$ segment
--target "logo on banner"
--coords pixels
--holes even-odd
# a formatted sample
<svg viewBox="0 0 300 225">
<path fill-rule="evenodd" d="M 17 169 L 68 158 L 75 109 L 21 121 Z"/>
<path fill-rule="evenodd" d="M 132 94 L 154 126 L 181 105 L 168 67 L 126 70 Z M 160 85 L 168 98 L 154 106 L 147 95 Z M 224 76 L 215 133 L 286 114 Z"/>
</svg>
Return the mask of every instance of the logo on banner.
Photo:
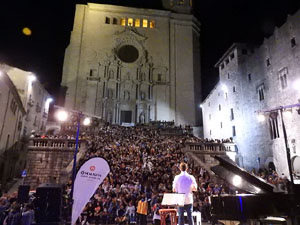
<svg viewBox="0 0 300 225">
<path fill-rule="evenodd" d="M 90 169 L 90 171 L 93 171 L 97 168 L 95 166 L 91 166 Z"/>
</svg>

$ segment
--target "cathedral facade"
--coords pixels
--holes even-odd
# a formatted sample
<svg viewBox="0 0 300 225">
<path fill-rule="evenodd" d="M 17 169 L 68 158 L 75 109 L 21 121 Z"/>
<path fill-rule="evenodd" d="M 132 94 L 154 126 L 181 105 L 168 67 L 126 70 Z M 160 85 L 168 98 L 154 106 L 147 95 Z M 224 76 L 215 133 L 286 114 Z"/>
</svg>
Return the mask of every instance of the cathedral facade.
<svg viewBox="0 0 300 225">
<path fill-rule="evenodd" d="M 290 150 L 290 158 L 294 172 L 299 175 L 300 171 L 299 161 L 300 155 L 300 85 L 300 10 L 293 15 L 288 17 L 286 23 L 275 29 L 273 35 L 265 39 L 260 46 L 255 47 L 244 44 L 233 44 L 217 63 L 216 66 L 219 70 L 219 82 L 202 103 L 204 138 L 223 139 L 232 137 L 238 148 L 238 160 L 240 165 L 248 169 L 268 167 L 274 164 L 279 175 L 289 177 L 287 158 L 288 158 L 286 147 Z M 284 130 L 286 132 L 286 143 Z"/>
<path fill-rule="evenodd" d="M 176 124 L 189 124 L 195 126 L 200 125 L 200 117 L 199 106 L 201 99 L 200 52 L 199 36 L 200 32 L 200 25 L 196 18 L 190 14 L 191 6 L 191 1 L 164 1 L 163 4 L 166 10 L 143 9 L 90 3 L 86 5 L 76 5 L 75 19 L 70 44 L 66 49 L 63 72 L 62 85 L 65 89 L 65 107 L 98 116 L 113 124 L 132 123 L 144 123 L 157 120 L 175 121 Z"/>
</svg>

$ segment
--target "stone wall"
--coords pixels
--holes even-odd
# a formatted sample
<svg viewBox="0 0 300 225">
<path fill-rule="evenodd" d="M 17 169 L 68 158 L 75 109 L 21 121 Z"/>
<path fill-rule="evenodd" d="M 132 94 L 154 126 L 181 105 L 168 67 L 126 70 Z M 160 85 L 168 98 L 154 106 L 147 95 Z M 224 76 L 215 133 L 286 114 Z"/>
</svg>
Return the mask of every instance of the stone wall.
<svg viewBox="0 0 300 225">
<path fill-rule="evenodd" d="M 28 147 L 27 160 L 26 171 L 27 169 L 27 176 L 25 179 L 25 183 L 30 185 L 32 189 L 44 183 L 63 183 L 67 180 L 67 176 L 71 176 L 71 171 L 66 172 L 65 170 L 72 161 L 74 156 L 75 146 L 75 140 L 49 139 L 30 139 Z M 80 140 L 77 157 L 77 162 L 86 150 L 85 142 Z"/>
</svg>

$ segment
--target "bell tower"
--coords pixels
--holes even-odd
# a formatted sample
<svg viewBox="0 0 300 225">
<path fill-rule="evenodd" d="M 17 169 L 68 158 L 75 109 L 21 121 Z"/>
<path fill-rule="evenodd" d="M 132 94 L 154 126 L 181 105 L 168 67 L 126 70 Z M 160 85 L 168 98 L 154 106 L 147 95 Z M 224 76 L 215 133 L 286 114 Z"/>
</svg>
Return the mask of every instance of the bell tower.
<svg viewBox="0 0 300 225">
<path fill-rule="evenodd" d="M 193 0 L 162 0 L 162 4 L 165 9 L 173 12 L 185 14 L 191 14 L 192 10 L 193 2 Z"/>
</svg>

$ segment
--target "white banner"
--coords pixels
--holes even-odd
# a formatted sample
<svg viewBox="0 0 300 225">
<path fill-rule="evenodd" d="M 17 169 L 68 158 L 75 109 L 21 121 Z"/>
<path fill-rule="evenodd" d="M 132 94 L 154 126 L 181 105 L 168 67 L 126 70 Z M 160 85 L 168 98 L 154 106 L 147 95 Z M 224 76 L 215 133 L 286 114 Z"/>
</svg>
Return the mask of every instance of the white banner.
<svg viewBox="0 0 300 225">
<path fill-rule="evenodd" d="M 107 161 L 102 158 L 97 157 L 89 160 L 85 162 L 77 173 L 74 185 L 73 196 L 72 219 L 72 225 L 76 224 L 76 221 L 82 212 L 85 206 L 90 199 L 93 195 L 99 186 L 103 181 L 110 171 L 109 165 L 108 165 Z"/>
</svg>

